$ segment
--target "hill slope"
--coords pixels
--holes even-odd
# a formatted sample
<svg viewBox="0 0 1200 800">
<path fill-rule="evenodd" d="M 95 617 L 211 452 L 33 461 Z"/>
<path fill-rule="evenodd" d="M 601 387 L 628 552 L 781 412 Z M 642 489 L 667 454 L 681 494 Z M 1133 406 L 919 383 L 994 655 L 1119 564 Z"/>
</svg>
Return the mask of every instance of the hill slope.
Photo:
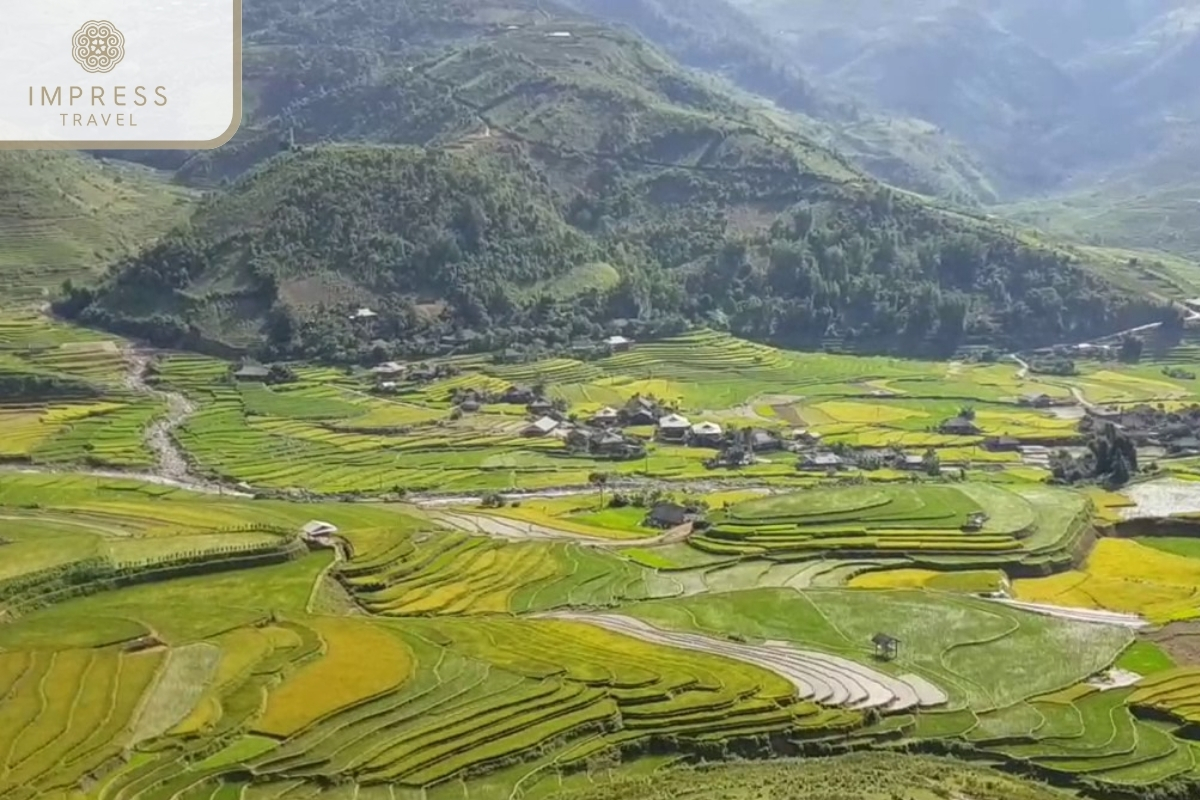
<svg viewBox="0 0 1200 800">
<path fill-rule="evenodd" d="M 64 279 L 86 277 L 105 264 L 137 248 L 184 218 L 189 196 L 147 172 L 104 163 L 73 153 L 49 151 L 0 151 L 0 278 L 4 284 L 3 299 L 9 303 L 43 302 L 49 288 L 58 286 Z"/>
<path fill-rule="evenodd" d="M 886 189 L 809 136 L 787 116 L 684 70 L 634 34 L 582 20 L 503 27 L 454 45 L 375 65 L 352 50 L 333 50 L 296 66 L 303 71 L 345 62 L 375 78 L 309 97 L 244 135 L 241 143 L 193 158 L 184 169 L 226 176 L 252 170 L 197 213 L 192 225 L 131 260 L 97 292 L 78 291 L 59 307 L 65 313 L 171 344 L 205 341 L 332 360 L 364 358 L 373 347 L 424 355 L 461 342 L 448 336 L 470 330 L 475 347 L 566 346 L 576 339 L 598 339 L 610 319 L 627 319 L 643 336 L 704 322 L 758 339 L 811 348 L 832 341 L 858 350 L 947 354 L 966 341 L 1039 344 L 1102 333 L 1162 316 L 1161 305 L 1097 276 L 1085 261 L 1019 238 L 985 221 L 933 208 L 919 199 Z M 415 146 L 310 146 L 305 142 L 362 140 L 407 141 Z M 368 325 L 348 318 L 361 305 L 380 314 Z M 278 93 L 264 80 L 256 93 L 261 107 Z M 284 133 L 299 143 L 277 156 Z"/>
<path fill-rule="evenodd" d="M 57 307 L 66 314 L 173 346 L 217 342 L 266 354 L 345 361 L 398 353 L 421 357 L 451 348 L 566 347 L 580 338 L 597 341 L 614 318 L 632 319 L 625 331 L 645 337 L 699 323 L 724 327 L 740 335 L 802 348 L 837 341 L 851 350 L 944 355 L 967 341 L 1012 346 L 1084 337 L 1159 318 L 1166 308 L 1123 292 L 1064 255 L 1024 244 L 987 225 L 951 215 L 869 183 L 793 178 L 794 202 L 772 208 L 764 202 L 780 179 L 756 196 L 753 182 L 716 182 L 666 168 L 617 179 L 571 198 L 554 191 L 547 169 L 523 147 L 509 145 L 487 152 L 459 153 L 411 148 L 333 146 L 279 156 L 200 209 L 193 223 L 125 264 L 98 292 L 78 289 Z M 578 157 L 574 166 L 601 170 L 603 164 Z M 364 305 L 377 315 L 365 320 L 353 316 Z M 585 230 L 568 224 L 567 216 L 590 222 Z M 740 214 L 756 224 L 737 224 Z"/>
</svg>

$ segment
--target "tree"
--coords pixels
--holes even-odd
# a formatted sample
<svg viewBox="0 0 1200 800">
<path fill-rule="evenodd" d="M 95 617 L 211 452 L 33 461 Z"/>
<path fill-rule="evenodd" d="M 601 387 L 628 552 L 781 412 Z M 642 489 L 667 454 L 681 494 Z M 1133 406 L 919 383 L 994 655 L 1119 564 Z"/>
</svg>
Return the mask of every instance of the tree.
<svg viewBox="0 0 1200 800">
<path fill-rule="evenodd" d="M 290 368 L 281 364 L 274 364 L 269 369 L 266 381 L 270 384 L 280 384 L 294 382 L 297 378 L 295 372 Z"/>
<path fill-rule="evenodd" d="M 924 454 L 922 460 L 923 468 L 928 475 L 935 477 L 941 474 L 940 461 L 940 457 L 934 448 L 928 448 Z"/>
<path fill-rule="evenodd" d="M 1127 334 L 1122 340 L 1119 355 L 1119 360 L 1126 363 L 1136 363 L 1140 360 L 1144 347 L 1144 343 L 1141 338 L 1131 334 Z"/>
<path fill-rule="evenodd" d="M 608 473 L 596 471 L 589 474 L 588 478 L 589 484 L 598 487 L 600 494 L 600 508 L 604 508 L 604 490 L 609 480 Z"/>
<path fill-rule="evenodd" d="M 967 420 L 974 420 L 976 415 L 974 408 L 970 406 L 965 406 L 959 409 L 959 416 Z"/>
</svg>

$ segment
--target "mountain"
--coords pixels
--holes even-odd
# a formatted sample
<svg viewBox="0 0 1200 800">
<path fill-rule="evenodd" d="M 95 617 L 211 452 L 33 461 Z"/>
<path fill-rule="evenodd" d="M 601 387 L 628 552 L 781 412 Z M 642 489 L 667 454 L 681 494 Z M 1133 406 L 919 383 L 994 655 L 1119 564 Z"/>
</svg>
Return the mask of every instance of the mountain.
<svg viewBox="0 0 1200 800">
<path fill-rule="evenodd" d="M 589 21 L 623 25 L 658 45 L 683 65 L 719 77 L 725 91 L 741 89 L 743 102 L 761 104 L 765 113 L 786 113 L 789 125 L 846 155 L 849 160 L 879 178 L 906 189 L 974 205 L 996 199 L 994 187 L 966 148 L 924 121 L 869 114 L 850 99 L 818 90 L 790 60 L 784 41 L 765 36 L 748 17 L 723 0 L 618 0 L 612 3 L 583 0 L 535 3 L 524 0 L 490 0 L 472 5 L 463 2 L 386 4 L 370 0 L 344 6 L 304 2 L 290 5 L 257 0 L 246 5 L 244 69 L 247 114 L 233 143 L 217 152 L 122 152 L 117 155 L 179 174 L 186 182 L 215 184 L 238 175 L 278 150 L 280 140 L 308 143 L 331 140 L 409 144 L 439 143 L 464 132 L 455 110 L 429 94 L 429 87 L 408 74 L 446 49 L 484 35 L 538 28 L 553 32 L 556 27 Z"/>
<path fill-rule="evenodd" d="M 1199 196 L 1192 155 L 1200 144 L 1200 91 L 1194 78 L 1200 68 L 1200 8 L 1185 0 L 1064 0 L 1052 4 L 1030 0 L 919 0 L 901 5 L 881 0 L 842 3 L 829 0 L 728 0 L 757 25 L 790 43 L 791 63 L 823 91 L 847 91 L 872 109 L 924 119 L 965 144 L 991 186 L 1010 202 L 1044 199 L 1034 216 L 1020 206 L 1021 220 L 1041 216 L 1053 230 L 1130 245 L 1184 246 L 1179 252 L 1194 253 L 1191 232 L 1200 220 L 1183 198 Z M 1121 206 L 1137 206 L 1135 218 L 1156 217 L 1162 241 L 1148 235 L 1144 225 L 1131 223 Z"/>
<path fill-rule="evenodd" d="M 896 114 L 869 114 L 860 104 L 825 85 L 818 86 L 808 77 L 785 40 L 770 33 L 727 0 L 563 0 L 575 7 L 605 21 L 629 26 L 687 66 L 725 78 L 733 86 L 766 99 L 793 114 L 793 124 L 802 125 L 808 135 L 830 146 L 876 177 L 898 187 L 971 205 L 996 201 L 998 195 L 975 156 L 959 142 L 921 120 Z"/>
<path fill-rule="evenodd" d="M 1200 65 L 1200 9 L 1181 0 L 1070 0 L 1050 4 L 1024 0 L 920 0 L 900 6 L 879 0 L 848 4 L 819 0 L 730 0 L 762 27 L 775 31 L 792 45 L 793 59 L 817 81 L 844 89 L 876 106 L 926 119 L 957 136 L 981 155 L 987 168 L 1002 177 L 1010 194 L 1028 194 L 1129 165 L 1182 133 L 1194 137 L 1200 93 L 1191 77 Z"/>
<path fill-rule="evenodd" d="M 879 184 L 807 134 L 791 117 L 684 69 L 634 34 L 580 18 L 573 22 L 504 26 L 428 51 L 375 61 L 336 48 L 257 83 L 259 104 L 268 104 L 285 77 L 338 64 L 369 70 L 376 79 L 309 96 L 232 146 L 190 159 L 184 171 L 203 168 L 230 181 L 197 211 L 190 224 L 125 262 L 97 289 L 75 289 L 57 307 L 61 313 L 167 344 L 250 349 L 263 355 L 358 360 L 383 352 L 425 355 L 451 346 L 564 348 L 577 339 L 597 341 L 616 318 L 643 336 L 706 323 L 761 340 L 808 348 L 832 344 L 863 351 L 947 354 L 963 343 L 1037 344 L 1082 337 L 1160 318 L 1169 311 L 1160 301 L 1110 281 L 1078 256 L 1020 238 L 990 222 L 947 211 Z M 350 317 L 362 306 L 377 313 L 370 323 Z"/>
</svg>

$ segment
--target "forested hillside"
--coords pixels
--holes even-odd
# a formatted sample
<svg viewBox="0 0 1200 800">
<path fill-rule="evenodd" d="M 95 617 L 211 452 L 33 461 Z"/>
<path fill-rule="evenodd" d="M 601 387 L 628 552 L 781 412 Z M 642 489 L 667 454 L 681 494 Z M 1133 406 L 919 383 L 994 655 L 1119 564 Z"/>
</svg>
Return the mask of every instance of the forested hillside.
<svg viewBox="0 0 1200 800">
<path fill-rule="evenodd" d="M 862 183 L 793 184 L 797 200 L 773 213 L 746 199 L 722 210 L 716 198 L 755 188 L 662 171 L 655 182 L 611 172 L 609 183 L 569 200 L 549 186 L 540 167 L 512 145 L 488 155 L 417 149 L 332 146 L 280 156 L 204 207 L 190 226 L 123 265 L 99 291 L 73 289 L 58 310 L 86 321 L 175 346 L 215 341 L 272 356 L 314 357 L 332 361 L 378 358 L 381 352 L 423 356 L 451 349 L 565 348 L 579 340 L 597 341 L 617 318 L 629 321 L 625 332 L 651 336 L 702 323 L 755 339 L 811 349 L 830 342 L 861 351 L 946 354 L 967 341 L 1009 345 L 1043 343 L 1107 332 L 1171 313 L 1152 301 L 1128 298 L 1061 254 L 1029 247 L 981 225 L 932 210 L 891 190 Z M 563 293 L 555 282 L 615 271 L 616 282 Z M 765 225 L 739 225 L 736 215 L 756 213 Z M 680 191 L 680 201 L 653 197 L 653 191 Z M 364 306 L 378 316 L 355 318 Z"/>
<path fill-rule="evenodd" d="M 494 3 L 468 9 L 420 4 L 378 11 L 373 5 L 272 12 L 260 35 L 281 42 L 327 42 L 331 47 L 278 44 L 257 48 L 252 65 L 256 119 L 227 147 L 191 156 L 179 171 L 183 178 L 224 184 L 184 229 L 118 266 L 100 289 L 73 288 L 57 307 L 65 314 L 168 344 L 199 344 L 338 361 L 364 359 L 382 350 L 423 356 L 448 349 L 557 348 L 599 339 L 618 319 L 640 337 L 705 324 L 757 339 L 804 347 L 837 346 L 869 351 L 947 354 L 963 343 L 1046 344 L 1164 318 L 1166 306 L 1097 275 L 1085 258 L 1021 240 L 988 222 L 933 208 L 922 200 L 882 186 L 818 140 L 796 118 L 683 68 L 637 35 L 567 13 L 548 22 L 531 22 L 531 7 Z M 408 38 L 415 46 L 403 55 L 376 48 L 393 47 Z M 369 322 L 350 318 L 361 307 L 377 313 Z"/>
</svg>

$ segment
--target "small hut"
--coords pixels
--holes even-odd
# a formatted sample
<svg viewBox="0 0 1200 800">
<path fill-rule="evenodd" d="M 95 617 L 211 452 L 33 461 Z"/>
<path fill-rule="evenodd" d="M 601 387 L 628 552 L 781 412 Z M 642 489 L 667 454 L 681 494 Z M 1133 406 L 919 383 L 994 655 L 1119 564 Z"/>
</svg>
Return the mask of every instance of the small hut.
<svg viewBox="0 0 1200 800">
<path fill-rule="evenodd" d="M 893 660 L 897 657 L 899 649 L 899 640 L 885 633 L 876 633 L 871 640 L 875 648 L 875 656 L 880 659 L 889 661 Z"/>
</svg>

